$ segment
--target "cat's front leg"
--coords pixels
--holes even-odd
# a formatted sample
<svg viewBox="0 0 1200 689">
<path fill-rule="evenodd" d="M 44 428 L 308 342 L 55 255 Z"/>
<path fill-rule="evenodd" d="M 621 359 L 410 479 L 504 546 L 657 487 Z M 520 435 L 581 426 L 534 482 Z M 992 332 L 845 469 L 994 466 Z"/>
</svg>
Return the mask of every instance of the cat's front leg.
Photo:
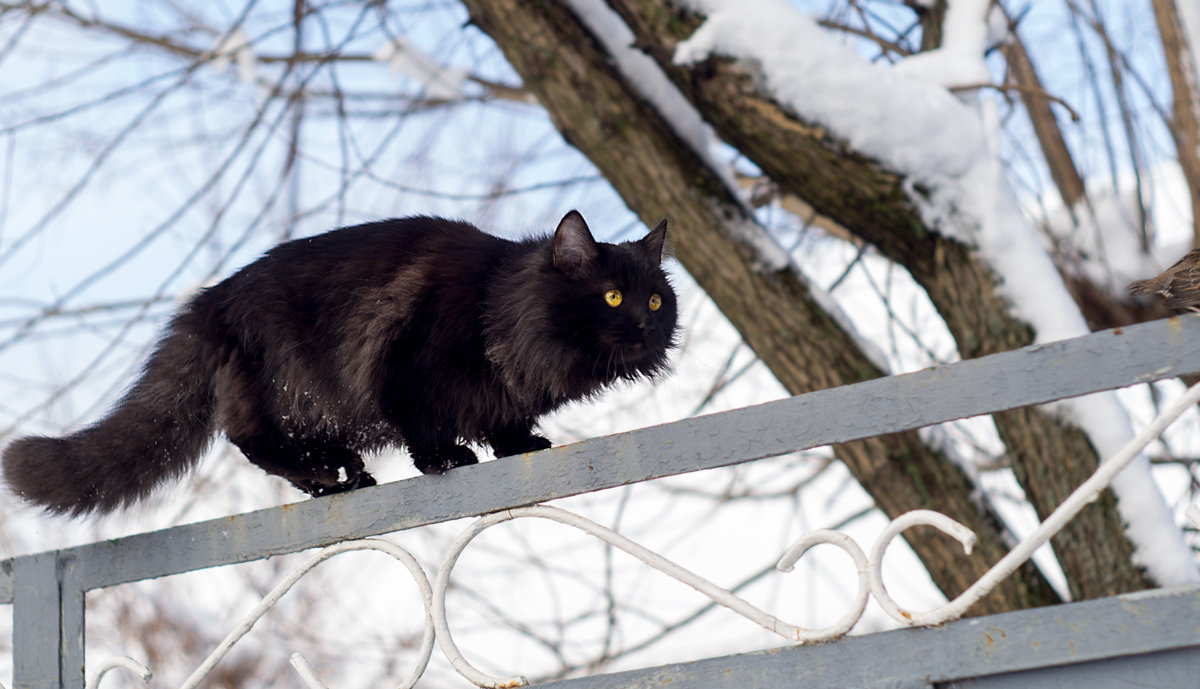
<svg viewBox="0 0 1200 689">
<path fill-rule="evenodd" d="M 456 467 L 479 463 L 478 459 L 472 450 L 455 442 L 423 433 L 411 431 L 405 435 L 405 442 L 416 466 L 423 474 L 439 474 Z"/>
<path fill-rule="evenodd" d="M 422 378 L 412 368 L 413 364 L 406 357 L 393 354 L 388 363 L 388 371 L 381 401 L 383 415 L 389 421 L 409 452 L 417 469 L 424 474 L 439 474 L 454 468 L 478 463 L 478 459 L 473 451 L 459 443 L 458 425 L 451 414 L 448 418 L 425 393 L 423 388 L 409 385 L 409 381 Z"/>
<path fill-rule="evenodd" d="M 548 449 L 551 445 L 550 440 L 532 433 L 532 422 L 506 426 L 492 431 L 487 436 L 488 442 L 492 447 L 496 457 L 503 457 Z"/>
<path fill-rule="evenodd" d="M 435 450 L 410 447 L 410 452 L 413 458 L 415 466 L 424 474 L 439 474 L 456 467 L 479 463 L 478 459 L 472 450 L 464 446 L 458 445 L 440 446 Z"/>
</svg>

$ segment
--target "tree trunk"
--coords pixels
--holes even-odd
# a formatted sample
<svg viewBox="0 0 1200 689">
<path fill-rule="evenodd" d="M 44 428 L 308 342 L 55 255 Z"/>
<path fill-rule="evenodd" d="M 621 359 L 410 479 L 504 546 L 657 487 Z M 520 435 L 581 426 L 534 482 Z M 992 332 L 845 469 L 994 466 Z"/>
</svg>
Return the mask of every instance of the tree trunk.
<svg viewBox="0 0 1200 689">
<path fill-rule="evenodd" d="M 494 39 L 531 92 L 538 97 L 567 141 L 587 155 L 639 216 L 649 224 L 668 214 L 676 256 L 780 381 L 793 394 L 860 381 L 882 375 L 850 336 L 812 297 L 802 277 L 793 270 L 765 270 L 756 266 L 759 258 L 734 229 L 741 223 L 753 223 L 715 174 L 617 72 L 598 42 L 561 3 L 518 0 L 465 0 L 473 22 Z M 975 555 L 964 558 L 957 543 L 941 535 L 909 540 L 937 584 L 950 598 L 958 594 L 1008 550 L 996 518 L 972 499 L 972 486 L 959 468 L 921 441 L 916 433 L 902 433 L 836 446 L 835 451 L 886 514 L 892 517 L 916 508 L 936 509 L 974 529 L 980 538 Z M 1050 603 L 1058 598 L 1035 568 L 1027 567 L 971 611 L 980 614 Z"/>
</svg>

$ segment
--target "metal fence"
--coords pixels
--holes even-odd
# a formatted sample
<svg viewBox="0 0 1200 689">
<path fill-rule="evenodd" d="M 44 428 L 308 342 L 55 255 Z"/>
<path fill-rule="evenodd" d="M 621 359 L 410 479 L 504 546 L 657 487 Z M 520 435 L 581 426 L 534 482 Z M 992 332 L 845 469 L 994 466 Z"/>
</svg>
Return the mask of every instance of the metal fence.
<svg viewBox="0 0 1200 689">
<path fill-rule="evenodd" d="M 13 603 L 15 687 L 19 688 L 84 687 L 84 596 L 88 590 L 328 546 L 318 558 L 356 547 L 389 548 L 385 542 L 359 539 L 464 517 L 486 514 L 451 548 L 460 550 L 475 534 L 493 523 L 526 516 L 574 521 L 553 508 L 527 506 L 597 490 L 738 463 L 1200 371 L 1200 316 L 1159 321 L 804 395 L 461 468 L 444 476 L 425 476 L 294 504 L 76 547 L 0 561 L 0 603 Z M 554 687 L 783 687 L 1114 687 L 1131 678 L 1152 687 L 1200 687 L 1200 587 L 1158 591 L 953 622 L 937 628 L 914 628 L 779 650 L 550 683 Z M 416 562 L 407 563 L 425 598 L 427 621 L 424 652 L 427 661 L 435 639 L 463 676 L 483 686 L 516 685 L 522 678 L 492 678 L 473 669 L 453 644 L 441 605 L 457 552 L 451 552 L 431 583 Z M 684 571 L 671 573 L 718 602 L 788 637 L 806 639 L 770 615 L 744 606 L 697 575 Z M 674 566 L 602 527 L 582 519 L 573 525 L 611 542 L 664 572 Z M 793 547 L 792 560 L 815 542 L 832 542 L 852 553 L 864 577 L 879 563 L 831 534 L 820 534 Z M 186 687 L 201 682 L 203 665 Z M 821 629 L 819 639 L 842 633 Z M 297 658 L 297 669 L 305 676 L 306 664 Z M 253 615 L 239 626 L 249 630 Z M 417 682 L 423 662 L 409 681 Z"/>
</svg>

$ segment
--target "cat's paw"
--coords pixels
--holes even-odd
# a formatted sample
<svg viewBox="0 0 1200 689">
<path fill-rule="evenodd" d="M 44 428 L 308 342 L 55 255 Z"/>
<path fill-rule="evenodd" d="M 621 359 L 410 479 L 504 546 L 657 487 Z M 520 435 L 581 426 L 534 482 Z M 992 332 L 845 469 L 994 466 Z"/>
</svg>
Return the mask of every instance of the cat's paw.
<svg viewBox="0 0 1200 689">
<path fill-rule="evenodd" d="M 453 468 L 478 463 L 478 459 L 472 450 L 466 447 L 455 445 L 444 449 L 433 456 L 422 456 L 414 457 L 414 462 L 417 468 L 424 474 L 439 474 Z"/>
<path fill-rule="evenodd" d="M 524 452 L 534 452 L 549 449 L 552 444 L 550 440 L 544 437 L 534 435 L 530 436 L 530 442 Z"/>
<path fill-rule="evenodd" d="M 332 484 L 322 484 L 312 481 L 295 484 L 313 497 L 318 497 L 346 492 L 357 489 L 377 485 L 376 481 L 372 475 L 364 471 L 359 473 L 352 479 Z"/>
<path fill-rule="evenodd" d="M 493 450 L 496 457 L 504 457 L 547 449 L 551 447 L 551 442 L 543 437 L 531 434 L 522 438 L 506 438 L 503 442 L 498 439 L 493 439 Z"/>
<path fill-rule="evenodd" d="M 368 487 L 377 485 L 377 482 L 372 475 L 364 471 L 359 474 L 355 479 L 350 489 L 355 489 Z"/>
</svg>

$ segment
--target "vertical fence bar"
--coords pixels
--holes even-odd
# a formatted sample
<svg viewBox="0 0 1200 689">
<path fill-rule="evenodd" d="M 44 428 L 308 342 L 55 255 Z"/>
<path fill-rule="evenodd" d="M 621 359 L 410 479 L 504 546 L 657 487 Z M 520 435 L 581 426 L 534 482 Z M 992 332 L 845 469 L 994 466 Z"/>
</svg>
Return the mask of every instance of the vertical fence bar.
<svg viewBox="0 0 1200 689">
<path fill-rule="evenodd" d="M 74 556 L 59 551 L 58 568 L 61 606 L 60 628 L 61 632 L 60 673 L 63 689 L 85 689 L 85 601 L 86 589 L 81 580 Z"/>
<path fill-rule="evenodd" d="M 13 623 L 14 689 L 84 689 L 84 592 L 73 575 L 65 571 L 64 560 L 57 550 L 18 558 L 13 561 Z"/>
</svg>

